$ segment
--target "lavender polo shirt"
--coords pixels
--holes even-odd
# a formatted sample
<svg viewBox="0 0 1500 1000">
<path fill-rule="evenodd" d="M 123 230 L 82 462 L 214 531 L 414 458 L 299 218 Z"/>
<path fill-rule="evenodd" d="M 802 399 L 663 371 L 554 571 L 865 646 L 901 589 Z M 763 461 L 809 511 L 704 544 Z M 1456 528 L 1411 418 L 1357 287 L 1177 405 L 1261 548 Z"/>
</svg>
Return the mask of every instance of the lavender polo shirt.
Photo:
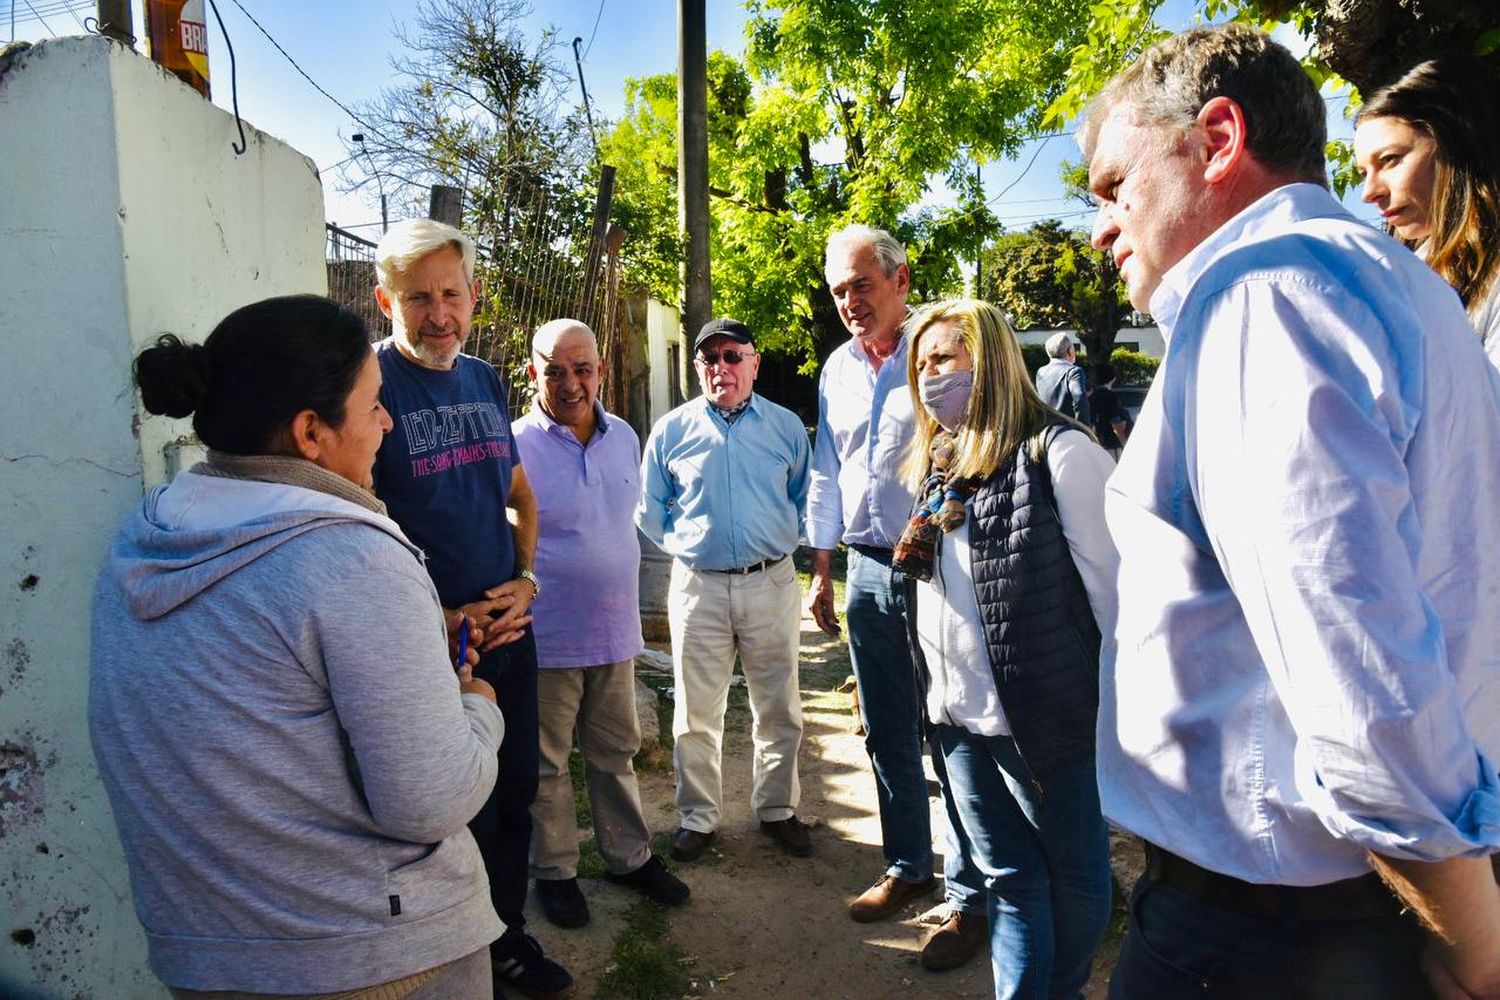
<svg viewBox="0 0 1500 1000">
<path fill-rule="evenodd" d="M 597 430 L 585 447 L 569 429 L 553 421 L 536 404 L 511 426 L 538 509 L 539 533 L 534 569 L 543 587 L 531 610 L 540 668 L 582 667 L 609 664 L 634 657 L 643 647 L 638 598 L 640 552 L 632 516 L 640 494 L 640 448 L 637 435 L 625 421 L 608 413 L 596 402 Z"/>
</svg>

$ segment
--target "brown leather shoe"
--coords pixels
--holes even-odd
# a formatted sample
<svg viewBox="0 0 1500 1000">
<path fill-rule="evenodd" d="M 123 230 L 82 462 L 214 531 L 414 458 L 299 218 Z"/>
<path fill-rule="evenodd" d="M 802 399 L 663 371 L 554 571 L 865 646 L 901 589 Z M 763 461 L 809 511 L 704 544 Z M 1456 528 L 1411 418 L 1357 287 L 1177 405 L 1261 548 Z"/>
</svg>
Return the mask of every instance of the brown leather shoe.
<svg viewBox="0 0 1500 1000">
<path fill-rule="evenodd" d="M 920 964 L 930 971 L 943 971 L 959 967 L 983 950 L 991 935 L 987 915 L 970 913 L 954 910 L 927 942 L 920 953 Z"/>
<path fill-rule="evenodd" d="M 681 827 L 677 832 L 672 843 L 671 854 L 674 859 L 687 862 L 697 860 L 706 850 L 716 835 L 715 831 L 701 832 Z"/>
<path fill-rule="evenodd" d="M 807 826 L 794 815 L 779 821 L 760 821 L 760 831 L 776 841 L 786 853 L 796 857 L 807 857 L 812 855 L 813 849 Z"/>
<path fill-rule="evenodd" d="M 909 882 L 891 874 L 885 874 L 873 885 L 848 905 L 850 916 L 858 922 L 871 922 L 881 920 L 895 913 L 911 901 L 935 890 L 936 878 L 931 876 L 921 882 Z"/>
</svg>

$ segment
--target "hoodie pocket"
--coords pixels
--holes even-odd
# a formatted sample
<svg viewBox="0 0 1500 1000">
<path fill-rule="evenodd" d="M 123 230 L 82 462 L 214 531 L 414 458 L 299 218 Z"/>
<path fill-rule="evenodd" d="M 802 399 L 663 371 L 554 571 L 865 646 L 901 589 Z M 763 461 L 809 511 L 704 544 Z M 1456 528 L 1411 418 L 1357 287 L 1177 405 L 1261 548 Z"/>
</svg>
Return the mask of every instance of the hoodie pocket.
<svg viewBox="0 0 1500 1000">
<path fill-rule="evenodd" d="M 387 898 L 385 903 L 390 921 L 397 923 L 418 920 L 461 903 L 476 893 L 485 891 L 487 881 L 479 851 L 470 833 L 464 830 L 431 847 L 427 853 L 388 872 L 386 880 Z"/>
</svg>

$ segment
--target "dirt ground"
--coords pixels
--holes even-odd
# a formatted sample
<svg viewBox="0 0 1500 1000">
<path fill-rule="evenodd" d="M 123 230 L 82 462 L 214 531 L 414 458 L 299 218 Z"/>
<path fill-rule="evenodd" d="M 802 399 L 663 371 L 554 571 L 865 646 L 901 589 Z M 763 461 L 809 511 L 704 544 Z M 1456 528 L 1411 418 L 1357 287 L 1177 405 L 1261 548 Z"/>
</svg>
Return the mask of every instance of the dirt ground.
<svg viewBox="0 0 1500 1000">
<path fill-rule="evenodd" d="M 961 969 L 935 974 L 921 968 L 916 957 L 933 926 L 921 923 L 923 911 L 941 902 L 941 893 L 883 923 L 859 924 L 847 917 L 846 903 L 876 879 L 883 869 L 872 779 L 861 736 L 855 735 L 849 696 L 836 690 L 850 672 L 843 640 L 829 640 L 804 617 L 800 671 L 806 734 L 799 762 L 803 796 L 798 815 L 813 825 L 814 857 L 788 858 L 760 833 L 748 807 L 751 751 L 744 687 L 732 687 L 724 750 L 724 821 L 713 849 L 695 864 L 669 863 L 694 891 L 690 903 L 659 916 L 650 913 L 647 933 L 676 974 L 635 980 L 620 974 L 641 934 L 642 905 L 634 894 L 594 877 L 579 878 L 594 918 L 584 929 L 563 931 L 547 923 L 532 901 L 527 927 L 577 978 L 576 997 L 666 998 L 671 997 L 798 997 L 867 1000 L 889 997 L 988 997 L 994 994 L 987 952 Z M 665 855 L 676 821 L 669 751 L 641 764 L 640 785 L 659 853 Z M 1102 950 L 1087 996 L 1103 997 L 1120 936 L 1120 899 L 1116 899 L 1116 920 Z M 1132 884 L 1140 863 L 1137 852 L 1122 840 L 1115 845 L 1117 891 Z M 934 827 L 943 822 L 935 781 L 929 780 Z M 670 702 L 663 697 L 662 729 L 670 743 Z M 664 690 L 671 678 L 642 674 L 648 685 Z"/>
</svg>

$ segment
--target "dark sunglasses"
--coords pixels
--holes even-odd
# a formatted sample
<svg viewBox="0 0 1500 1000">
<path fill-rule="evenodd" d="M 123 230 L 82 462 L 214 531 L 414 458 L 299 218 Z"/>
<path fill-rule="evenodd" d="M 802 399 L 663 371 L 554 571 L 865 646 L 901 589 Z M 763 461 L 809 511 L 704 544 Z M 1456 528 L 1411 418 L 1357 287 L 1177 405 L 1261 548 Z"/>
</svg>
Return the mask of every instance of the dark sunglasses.
<svg viewBox="0 0 1500 1000">
<path fill-rule="evenodd" d="M 743 361 L 754 356 L 754 352 L 748 351 L 725 350 L 721 352 L 700 352 L 697 356 L 699 361 L 706 366 L 711 366 L 719 364 L 721 360 L 726 365 L 737 365 Z"/>
</svg>

